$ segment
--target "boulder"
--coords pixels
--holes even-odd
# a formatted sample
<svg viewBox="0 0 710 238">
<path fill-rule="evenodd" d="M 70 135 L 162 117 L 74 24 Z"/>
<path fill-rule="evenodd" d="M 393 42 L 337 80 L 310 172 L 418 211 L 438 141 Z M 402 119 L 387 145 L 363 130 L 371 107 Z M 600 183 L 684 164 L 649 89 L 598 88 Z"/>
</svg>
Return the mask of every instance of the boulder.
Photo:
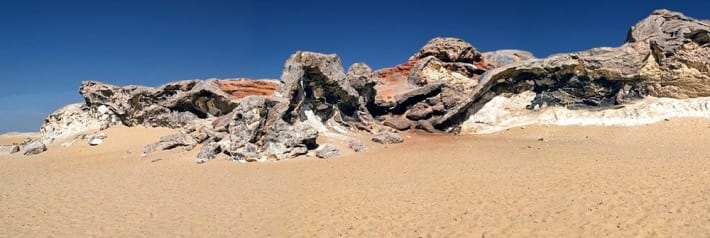
<svg viewBox="0 0 710 238">
<path fill-rule="evenodd" d="M 338 149 L 335 145 L 329 144 L 321 144 L 316 151 L 316 156 L 319 158 L 324 159 L 338 156 L 341 154 L 340 153 Z"/>
<path fill-rule="evenodd" d="M 388 118 L 383 121 L 383 125 L 386 126 L 396 129 L 401 131 L 409 129 L 411 126 L 411 122 L 405 119 L 394 117 L 390 117 L 392 118 Z"/>
<path fill-rule="evenodd" d="M 98 138 L 94 138 L 94 139 L 89 140 L 89 145 L 94 146 L 95 146 L 99 145 L 103 143 L 103 139 Z"/>
<path fill-rule="evenodd" d="M 348 140 L 348 147 L 354 151 L 355 152 L 365 152 L 368 150 L 364 143 L 360 140 L 355 138 L 350 138 L 352 139 Z"/>
<path fill-rule="evenodd" d="M 196 163 L 201 164 L 213 159 L 221 152 L 220 144 L 217 142 L 209 142 L 202 147 L 196 157 Z"/>
<path fill-rule="evenodd" d="M 91 135 L 87 137 L 89 145 L 94 146 L 96 146 L 102 144 L 104 139 L 108 138 L 107 137 L 105 133 L 96 133 L 98 134 Z"/>
<path fill-rule="evenodd" d="M 346 79 L 352 88 L 357 91 L 360 96 L 364 101 L 365 105 L 367 105 L 373 102 L 375 97 L 376 93 L 374 86 L 375 86 L 377 82 L 373 71 L 367 64 L 363 63 L 353 63 L 348 70 L 346 75 Z"/>
<path fill-rule="evenodd" d="M 39 141 L 30 141 L 25 147 L 24 155 L 32 155 L 39 154 L 47 150 L 47 148 L 45 144 L 43 142 Z"/>
<path fill-rule="evenodd" d="M 196 145 L 197 147 L 197 142 L 189 135 L 182 132 L 171 134 L 161 137 L 159 141 L 152 144 L 147 145 L 144 150 L 144 154 L 148 154 L 153 152 L 157 150 L 170 150 L 179 147 L 181 147 L 188 151 L 192 150 Z"/>
<path fill-rule="evenodd" d="M 385 131 L 386 132 L 381 132 L 374 134 L 371 140 L 374 142 L 382 144 L 393 144 L 402 143 L 404 140 L 399 134 Z"/>
<path fill-rule="evenodd" d="M 18 145 L 14 144 L 12 145 L 0 145 L 0 155 L 7 155 L 16 153 L 20 151 L 20 147 Z"/>
<path fill-rule="evenodd" d="M 409 59 L 422 59 L 429 56 L 433 56 L 445 62 L 455 62 L 472 63 L 476 61 L 480 61 L 481 56 L 477 49 L 470 44 L 458 38 L 442 37 L 438 37 L 433 39 L 432 39 L 415 54 Z"/>
</svg>

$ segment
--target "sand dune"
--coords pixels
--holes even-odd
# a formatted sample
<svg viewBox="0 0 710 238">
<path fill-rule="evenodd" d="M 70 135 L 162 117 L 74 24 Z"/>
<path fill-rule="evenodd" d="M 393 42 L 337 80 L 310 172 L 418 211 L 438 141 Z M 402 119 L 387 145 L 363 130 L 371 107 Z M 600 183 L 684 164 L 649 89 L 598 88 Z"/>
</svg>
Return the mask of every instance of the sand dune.
<svg viewBox="0 0 710 238">
<path fill-rule="evenodd" d="M 325 237 L 345 236 L 366 237 L 490 237 L 648 236 L 709 237 L 710 231 L 710 120 L 675 119 L 657 124 L 632 127 L 562 127 L 532 126 L 481 136 L 409 134 L 406 143 L 386 147 L 369 143 L 370 152 L 323 160 L 307 158 L 277 162 L 238 164 L 223 157 L 202 165 L 194 164 L 195 151 L 159 152 L 141 160 L 142 146 L 171 131 L 169 129 L 110 127 L 105 144 L 92 148 L 82 141 L 66 149 L 55 143 L 46 153 L 28 157 L 17 154 L 0 158 L 0 237 L 89 236 L 132 237 L 216 236 L 227 237 L 262 237 L 266 236 Z"/>
</svg>

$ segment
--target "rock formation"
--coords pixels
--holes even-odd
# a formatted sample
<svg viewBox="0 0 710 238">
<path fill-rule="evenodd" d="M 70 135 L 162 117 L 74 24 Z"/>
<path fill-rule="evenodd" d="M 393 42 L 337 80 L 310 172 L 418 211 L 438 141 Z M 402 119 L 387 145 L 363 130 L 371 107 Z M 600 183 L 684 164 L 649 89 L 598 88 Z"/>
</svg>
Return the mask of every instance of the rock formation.
<svg viewBox="0 0 710 238">
<path fill-rule="evenodd" d="M 487 132 L 525 123 L 524 119 L 548 117 L 576 119 L 575 112 L 604 111 L 600 117 L 630 113 L 625 111 L 606 112 L 626 106 L 652 111 L 651 106 L 630 105 L 642 98 L 673 98 L 677 99 L 710 97 L 710 28 L 708 23 L 666 10 L 657 10 L 630 29 L 625 43 L 618 47 L 606 47 L 536 59 L 530 52 L 519 50 L 504 50 L 480 52 L 471 44 L 457 38 L 433 38 L 401 65 L 373 71 L 366 63 L 355 63 L 345 72 L 338 55 L 296 51 L 286 62 L 280 80 L 219 79 L 178 81 L 155 88 L 138 86 L 121 87 L 92 81 L 83 82 L 79 90 L 86 102 L 67 106 L 48 116 L 41 129 L 42 140 L 26 146 L 25 154 L 42 152 L 45 143 L 107 128 L 114 125 L 164 127 L 180 129 L 178 133 L 165 136 L 145 149 L 146 154 L 159 150 L 182 148 L 190 150 L 201 145 L 196 161 L 202 164 L 223 153 L 233 161 L 245 162 L 288 159 L 308 154 L 323 158 L 337 156 L 342 149 L 335 144 L 345 144 L 356 152 L 368 150 L 352 133 L 370 134 L 374 142 L 386 144 L 402 143 L 404 139 L 393 131 L 420 130 L 434 133 L 445 132 Z M 659 101 L 682 109 L 685 115 L 710 115 L 707 101 L 700 98 L 685 108 L 664 99 Z M 318 144 L 320 137 L 344 142 Z"/>
</svg>

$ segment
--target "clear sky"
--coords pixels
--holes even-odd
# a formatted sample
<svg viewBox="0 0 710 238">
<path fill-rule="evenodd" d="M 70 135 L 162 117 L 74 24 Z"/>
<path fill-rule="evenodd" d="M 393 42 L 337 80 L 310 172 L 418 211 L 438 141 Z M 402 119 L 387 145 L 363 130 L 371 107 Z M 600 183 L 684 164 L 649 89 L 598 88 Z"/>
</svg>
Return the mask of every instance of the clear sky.
<svg viewBox="0 0 710 238">
<path fill-rule="evenodd" d="M 45 116 L 65 104 L 83 101 L 77 91 L 81 80 L 96 80 L 119 85 L 135 84 L 155 86 L 171 81 L 198 78 L 223 77 L 279 78 L 285 60 L 296 50 L 305 50 L 339 54 L 347 68 L 353 62 L 364 61 L 374 68 L 382 68 L 403 62 L 431 38 L 438 36 L 461 37 L 483 51 L 514 48 L 528 50 L 540 58 L 553 53 L 577 51 L 600 46 L 616 46 L 622 43 L 630 26 L 659 8 L 680 11 L 691 17 L 702 19 L 710 18 L 710 0 L 688 1 L 573 1 L 536 3 L 532 1 L 462 1 L 458 4 L 451 1 L 311 1 L 307 0 L 289 1 L 136 1 L 0 0 L 0 133 L 10 131 L 37 131 Z"/>
</svg>

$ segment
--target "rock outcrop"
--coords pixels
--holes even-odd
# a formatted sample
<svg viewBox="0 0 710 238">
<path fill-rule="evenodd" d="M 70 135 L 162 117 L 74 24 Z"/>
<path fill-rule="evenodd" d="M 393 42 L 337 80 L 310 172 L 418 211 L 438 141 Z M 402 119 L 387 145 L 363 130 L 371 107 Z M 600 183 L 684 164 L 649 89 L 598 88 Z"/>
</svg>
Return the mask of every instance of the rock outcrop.
<svg viewBox="0 0 710 238">
<path fill-rule="evenodd" d="M 202 144 L 195 162 L 204 163 L 222 153 L 232 160 L 242 162 L 279 160 L 309 155 L 325 158 L 339 155 L 337 144 L 345 144 L 356 152 L 366 151 L 364 144 L 348 133 L 367 133 L 375 143 L 391 144 L 404 142 L 402 137 L 387 126 L 400 131 L 416 129 L 434 133 L 468 131 L 473 128 L 489 131 L 498 130 L 506 126 L 524 124 L 523 118 L 555 117 L 579 119 L 573 115 L 575 110 L 603 110 L 619 108 L 646 97 L 685 98 L 710 97 L 710 24 L 667 10 L 657 10 L 630 29 L 625 43 L 618 47 L 605 47 L 536 59 L 530 52 L 519 50 L 501 50 L 481 53 L 472 45 L 457 38 L 434 38 L 402 64 L 374 71 L 365 63 L 354 63 L 345 73 L 338 55 L 298 51 L 287 60 L 280 80 L 219 79 L 178 81 L 157 87 L 128 86 L 122 87 L 91 81 L 83 82 L 79 90 L 86 102 L 67 106 L 50 115 L 41 128 L 42 142 L 26 145 L 26 154 L 40 153 L 55 139 L 69 138 L 90 130 L 102 130 L 114 125 L 165 127 L 180 129 L 177 133 L 165 136 L 155 143 L 147 146 L 145 152 L 178 148 L 190 150 Z M 689 107 L 681 107 L 686 115 L 707 115 L 707 101 L 699 100 Z M 617 111 L 603 115 L 619 115 Z M 343 142 L 330 144 L 331 139 Z M 329 141 L 320 146 L 317 141 Z M 668 105 L 679 105 L 674 101 Z"/>
<path fill-rule="evenodd" d="M 535 92 L 536 96 L 526 107 L 531 110 L 545 105 L 560 106 L 573 109 L 596 108 L 606 108 L 648 96 L 678 98 L 710 97 L 710 46 L 702 40 L 702 35 L 710 30 L 709 25 L 678 13 L 665 10 L 657 10 L 630 29 L 626 44 L 616 48 L 604 47 L 581 52 L 551 56 L 544 59 L 530 60 L 493 69 L 482 77 L 479 84 L 465 101 L 442 117 L 434 124 L 439 129 L 455 127 L 472 115 L 496 95 L 505 94 L 517 94 L 529 91 Z"/>
<path fill-rule="evenodd" d="M 241 78 L 243 79 L 229 79 L 217 80 L 220 89 L 226 93 L 232 96 L 233 99 L 240 99 L 249 96 L 253 95 L 274 96 L 274 95 L 280 86 L 280 82 L 276 80 L 271 80 L 267 79 L 263 80 L 255 80 L 247 79 Z"/>
</svg>

